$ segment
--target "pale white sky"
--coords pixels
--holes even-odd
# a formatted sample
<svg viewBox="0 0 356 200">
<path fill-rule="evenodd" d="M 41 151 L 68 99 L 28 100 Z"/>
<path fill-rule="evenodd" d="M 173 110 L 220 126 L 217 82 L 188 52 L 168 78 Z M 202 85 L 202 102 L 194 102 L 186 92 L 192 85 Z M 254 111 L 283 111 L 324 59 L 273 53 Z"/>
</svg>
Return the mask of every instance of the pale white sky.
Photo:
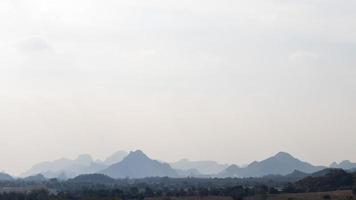
<svg viewBox="0 0 356 200">
<path fill-rule="evenodd" d="M 73 158 L 82 153 L 89 153 L 99 159 L 119 150 L 141 149 L 154 158 L 171 162 L 185 157 L 196 160 L 216 160 L 220 162 L 241 164 L 265 158 L 279 151 L 286 151 L 302 159 L 317 164 L 324 164 L 345 159 L 356 160 L 356 0 L 132 0 L 0 0 L 0 169 L 16 175 L 38 162 L 63 157 Z"/>
</svg>

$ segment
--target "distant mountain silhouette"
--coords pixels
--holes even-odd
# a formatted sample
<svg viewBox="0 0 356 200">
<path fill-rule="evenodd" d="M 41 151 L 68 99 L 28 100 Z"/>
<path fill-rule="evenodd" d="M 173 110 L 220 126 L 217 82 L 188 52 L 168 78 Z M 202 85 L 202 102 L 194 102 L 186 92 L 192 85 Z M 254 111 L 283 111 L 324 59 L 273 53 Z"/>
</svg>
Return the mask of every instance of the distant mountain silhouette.
<svg viewBox="0 0 356 200">
<path fill-rule="evenodd" d="M 23 179 L 24 181 L 29 182 L 41 182 L 46 181 L 46 179 L 42 174 L 38 174 L 36 175 L 30 176 Z"/>
<path fill-rule="evenodd" d="M 232 165 L 217 175 L 220 177 L 260 177 L 268 175 L 286 175 L 296 170 L 306 173 L 312 173 L 325 168 L 320 166 L 314 166 L 306 162 L 301 161 L 295 158 L 289 154 L 284 152 L 279 152 L 278 154 L 262 161 L 255 161 L 248 165 L 247 167 L 241 168 L 235 165 Z"/>
<path fill-rule="evenodd" d="M 261 161 L 255 161 L 246 166 L 242 167 L 235 165 L 229 165 L 220 164 L 214 161 L 192 161 L 185 159 L 169 164 L 148 158 L 142 151 L 129 152 L 128 156 L 126 151 L 118 151 L 102 161 L 98 160 L 94 162 L 90 155 L 82 155 L 73 160 L 65 158 L 48 162 L 39 163 L 26 172 L 20 175 L 22 177 L 34 176 L 40 174 L 47 178 L 56 178 L 62 180 L 70 179 L 82 174 L 88 174 L 103 173 L 114 178 L 139 178 L 156 176 L 159 177 L 165 176 L 174 177 L 185 177 L 189 176 L 194 177 L 259 177 L 278 175 L 287 176 L 295 175 L 296 179 L 304 176 L 304 174 L 311 174 L 326 168 L 322 166 L 315 166 L 306 162 L 297 159 L 285 152 L 280 152 L 271 157 Z M 356 164 L 349 161 L 342 161 L 344 162 L 331 164 L 331 168 L 341 168 L 348 171 L 356 171 Z"/>
<path fill-rule="evenodd" d="M 305 177 L 309 176 L 309 174 L 298 170 L 295 170 L 291 173 L 286 175 L 286 177 L 291 178 L 295 178 L 296 180 L 305 178 Z"/>
<path fill-rule="evenodd" d="M 164 176 L 173 177 L 177 177 L 178 174 L 168 164 L 160 162 L 156 160 L 153 160 L 147 157 L 142 151 L 139 150 L 132 152 L 120 162 L 110 166 L 106 169 L 100 172 L 101 173 L 109 176 L 113 178 L 127 178 L 125 177 L 133 178 L 156 177 L 166 177 Z"/>
<path fill-rule="evenodd" d="M 219 177 L 242 177 L 244 176 L 240 176 L 243 172 L 243 168 L 241 168 L 238 166 L 234 164 L 231 165 L 217 175 Z"/>
<path fill-rule="evenodd" d="M 199 171 L 202 174 L 215 174 L 220 172 L 228 167 L 230 165 L 224 164 L 220 164 L 214 161 L 191 161 L 187 159 L 183 159 L 176 162 L 170 164 L 174 169 L 187 170 L 195 169 Z"/>
<path fill-rule="evenodd" d="M 319 171 L 309 174 L 309 176 L 314 177 L 319 177 L 324 176 L 333 172 L 334 171 L 343 171 L 343 169 L 335 168 L 326 168 L 324 169 L 323 169 Z"/>
<path fill-rule="evenodd" d="M 204 175 L 202 174 L 196 169 L 180 170 L 182 169 L 174 169 L 180 178 L 181 177 L 204 177 Z"/>
<path fill-rule="evenodd" d="M 335 162 L 334 162 L 331 164 L 330 165 L 331 168 L 338 168 L 342 169 L 347 170 L 351 169 L 356 168 L 356 163 L 352 163 L 352 162 L 348 160 L 345 160 L 339 163 Z"/>
<path fill-rule="evenodd" d="M 103 163 L 109 166 L 110 165 L 117 163 L 123 160 L 128 154 L 126 151 L 118 151 L 116 152 L 104 160 Z"/>
<path fill-rule="evenodd" d="M 63 174 L 68 178 L 78 176 L 76 175 L 82 174 L 93 173 L 106 168 L 107 166 L 106 165 L 94 162 L 91 156 L 89 155 L 80 155 L 77 159 L 73 160 L 67 159 L 61 159 L 50 162 L 45 162 L 37 164 L 34 166 L 29 170 L 21 175 L 23 177 L 31 176 L 33 175 L 42 174 L 47 177 L 50 178 L 56 178 Z"/>
<path fill-rule="evenodd" d="M 0 181 L 10 181 L 14 180 L 14 178 L 8 174 L 0 172 Z"/>
<path fill-rule="evenodd" d="M 289 183 L 298 181 L 303 179 L 308 176 L 309 176 L 309 174 L 296 170 L 295 169 L 292 173 L 285 175 L 268 175 L 261 177 L 261 179 L 268 180 L 272 181 L 272 182 Z"/>
<path fill-rule="evenodd" d="M 326 191 L 337 190 L 342 188 L 346 188 L 350 187 L 353 183 L 353 175 L 349 173 L 348 173 L 342 169 L 338 169 L 332 168 L 330 169 L 326 169 L 313 174 L 312 176 L 309 176 L 295 183 L 297 189 L 302 191 L 309 192 L 315 192 Z"/>
<path fill-rule="evenodd" d="M 115 183 L 115 179 L 112 178 L 108 176 L 101 174 L 87 174 L 83 175 L 80 175 L 68 181 L 75 183 L 83 183 L 106 184 L 111 184 Z"/>
</svg>

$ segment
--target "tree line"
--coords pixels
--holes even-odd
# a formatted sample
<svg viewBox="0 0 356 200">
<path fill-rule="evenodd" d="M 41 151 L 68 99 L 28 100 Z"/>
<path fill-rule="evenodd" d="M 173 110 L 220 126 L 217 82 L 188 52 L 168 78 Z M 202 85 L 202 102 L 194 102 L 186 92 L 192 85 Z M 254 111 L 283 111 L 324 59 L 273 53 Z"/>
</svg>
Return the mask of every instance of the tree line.
<svg viewBox="0 0 356 200">
<path fill-rule="evenodd" d="M 91 175 L 84 179 L 67 181 L 62 182 L 54 179 L 42 183 L 46 188 L 55 189 L 55 193 L 45 189 L 33 190 L 29 192 L 19 193 L 4 193 L 0 194 L 0 200 L 116 200 L 143 199 L 147 197 L 162 197 L 207 196 L 227 196 L 231 197 L 235 200 L 241 200 L 246 197 L 259 195 L 262 200 L 271 194 L 289 193 L 317 192 L 352 189 L 356 196 L 356 173 L 349 173 L 342 170 L 333 169 L 324 172 L 325 174 L 318 176 L 310 176 L 296 182 L 284 183 L 277 184 L 276 182 L 265 180 L 261 182 L 255 182 L 248 178 L 246 182 L 241 182 L 241 179 L 225 178 L 227 179 L 209 179 L 187 178 L 178 179 L 166 178 L 151 178 L 136 180 L 126 179 L 114 182 L 100 182 L 100 176 L 94 176 L 97 182 L 93 183 Z M 6 186 L 12 186 L 9 182 Z M 21 185 L 22 183 L 16 183 Z"/>
</svg>

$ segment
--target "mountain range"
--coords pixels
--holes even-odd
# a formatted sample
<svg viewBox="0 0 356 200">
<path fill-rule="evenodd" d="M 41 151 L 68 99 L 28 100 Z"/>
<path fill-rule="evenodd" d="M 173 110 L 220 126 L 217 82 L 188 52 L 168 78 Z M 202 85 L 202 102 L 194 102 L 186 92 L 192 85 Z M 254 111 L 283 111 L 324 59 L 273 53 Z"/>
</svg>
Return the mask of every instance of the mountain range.
<svg viewBox="0 0 356 200">
<path fill-rule="evenodd" d="M 339 168 L 343 169 L 348 170 L 355 168 L 356 168 L 356 163 L 352 163 L 352 162 L 348 160 L 345 160 L 339 163 L 335 162 L 332 163 L 332 165 L 331 163 L 329 167 L 334 168 Z"/>
<path fill-rule="evenodd" d="M 102 170 L 106 168 L 112 164 L 119 162 L 128 154 L 124 151 L 118 151 L 112 155 L 107 158 L 103 161 L 100 160 L 94 161 L 90 155 L 86 154 L 78 156 L 77 158 L 73 160 L 64 158 L 52 161 L 44 162 L 35 165 L 30 169 L 19 176 L 23 177 L 31 176 L 41 174 L 48 178 L 56 178 L 63 179 L 72 178 L 81 174 L 85 174 L 94 173 Z"/>
<path fill-rule="evenodd" d="M 189 170 L 196 169 L 199 173 L 207 175 L 212 174 L 216 174 L 222 171 L 228 167 L 230 165 L 226 164 L 220 164 L 215 161 L 191 161 L 187 159 L 183 159 L 169 164 L 175 169 L 185 170 Z"/>
<path fill-rule="evenodd" d="M 29 170 L 21 175 L 24 177 L 28 177 L 41 179 L 42 174 L 46 178 L 57 178 L 63 180 L 85 174 L 101 174 L 106 175 L 112 178 L 134 178 L 157 177 L 218 177 L 222 178 L 227 177 L 253 177 L 276 176 L 285 176 L 288 178 L 297 178 L 328 168 L 323 166 L 316 166 L 300 160 L 285 152 L 280 152 L 273 156 L 261 161 L 255 161 L 244 167 L 240 167 L 235 165 L 220 164 L 214 161 L 192 161 L 185 159 L 169 164 L 164 162 L 152 159 L 139 150 L 128 153 L 124 151 L 119 151 L 110 156 L 102 161 L 98 160 L 94 161 L 90 155 L 82 155 L 73 160 L 67 159 L 61 159 L 53 161 L 40 163 L 34 166 Z M 334 163 L 329 166 L 335 168 L 352 169 L 355 163 L 348 161 L 344 161 L 340 163 Z M 0 179 L 7 176 L 0 173 Z"/>
<path fill-rule="evenodd" d="M 289 154 L 284 152 L 280 152 L 275 155 L 271 157 L 261 161 L 255 161 L 245 167 L 241 168 L 236 165 L 232 165 L 227 168 L 218 174 L 217 173 L 217 177 L 260 177 L 268 175 L 286 175 L 296 170 L 306 173 L 312 173 L 326 168 L 322 166 L 315 166 L 308 163 L 295 158 Z"/>
</svg>

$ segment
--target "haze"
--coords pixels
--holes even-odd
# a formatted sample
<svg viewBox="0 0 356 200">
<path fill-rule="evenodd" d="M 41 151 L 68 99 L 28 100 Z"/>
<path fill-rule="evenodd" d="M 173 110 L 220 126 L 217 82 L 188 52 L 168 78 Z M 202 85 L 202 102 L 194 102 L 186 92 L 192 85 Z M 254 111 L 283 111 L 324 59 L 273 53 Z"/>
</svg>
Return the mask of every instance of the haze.
<svg viewBox="0 0 356 200">
<path fill-rule="evenodd" d="M 0 0 L 0 169 L 16 175 L 38 162 L 63 157 L 73 158 L 82 153 L 90 153 L 96 158 L 103 158 L 115 151 L 141 149 L 154 158 L 167 161 L 174 161 L 185 157 L 195 160 L 216 160 L 222 163 L 244 164 L 256 159 L 261 159 L 280 151 L 286 151 L 298 157 L 316 164 L 327 164 L 345 159 L 356 160 L 356 11 L 356 0 L 251 0 L 247 1 L 235 0 L 121 0 L 78 0 L 74 1 L 36 0 Z"/>
</svg>

